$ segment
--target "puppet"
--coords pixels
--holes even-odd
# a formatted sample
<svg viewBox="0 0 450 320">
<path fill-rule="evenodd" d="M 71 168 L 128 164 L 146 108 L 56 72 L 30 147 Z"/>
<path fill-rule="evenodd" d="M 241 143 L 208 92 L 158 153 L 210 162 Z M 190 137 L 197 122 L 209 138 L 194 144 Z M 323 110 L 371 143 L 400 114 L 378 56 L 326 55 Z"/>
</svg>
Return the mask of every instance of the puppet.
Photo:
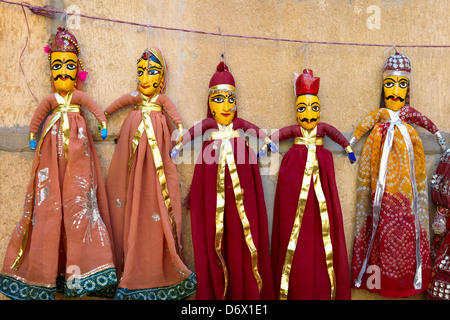
<svg viewBox="0 0 450 320">
<path fill-rule="evenodd" d="M 431 251 L 434 262 L 432 270 L 430 282 L 427 291 L 428 298 L 431 300 L 450 300 L 450 216 L 450 149 L 447 149 L 442 156 L 431 181 L 431 200 L 438 207 L 433 220 L 432 227 L 435 234 L 431 245 L 432 251 Z"/>
<path fill-rule="evenodd" d="M 171 134 L 173 130 L 172 120 L 178 128 L 178 141 L 181 141 L 183 129 L 181 118 L 174 104 L 169 97 L 164 94 L 167 66 L 160 49 L 150 48 L 144 51 L 137 63 L 138 89 L 115 100 L 104 112 L 109 116 L 123 107 L 135 105 L 123 122 L 117 141 L 117 145 L 111 162 L 106 182 L 106 186 L 111 215 L 117 273 L 119 281 L 115 299 L 179 300 L 187 297 L 195 291 L 196 285 L 195 275 L 183 263 L 181 230 L 182 224 L 180 190 L 176 166 L 169 155 L 172 147 Z"/>
<path fill-rule="evenodd" d="M 430 247 L 428 229 L 429 224 L 425 158 L 421 139 L 411 124 L 418 125 L 436 135 L 439 143 L 443 144 L 441 135 L 432 121 L 409 105 L 411 81 L 411 62 L 407 56 L 396 51 L 386 61 L 383 68 L 383 84 L 380 107 L 369 114 L 357 127 L 350 141 L 353 146 L 368 130 L 370 133 L 363 147 L 358 178 L 356 226 L 353 246 L 352 267 L 352 287 L 361 288 L 389 297 L 406 297 L 424 292 L 427 288 L 430 276 Z"/>
<path fill-rule="evenodd" d="M 176 156 L 183 145 L 200 136 L 210 136 L 210 140 L 204 142 L 202 150 L 195 166 L 190 192 L 190 208 L 192 237 L 197 278 L 198 282 L 196 299 L 203 300 L 237 299 L 241 300 L 272 299 L 273 295 L 269 250 L 268 222 L 261 179 L 256 155 L 240 135 L 239 129 L 264 141 L 265 146 L 276 152 L 276 146 L 270 141 L 265 133 L 255 125 L 237 116 L 236 92 L 235 81 L 226 64 L 221 62 L 210 81 L 209 88 L 207 118 L 196 124 L 184 135 L 182 143 L 178 144 L 172 151 L 172 157 Z"/>
<path fill-rule="evenodd" d="M 323 139 L 325 135 L 345 149 L 352 164 L 356 159 L 347 140 L 334 126 L 320 122 L 321 104 L 318 95 L 320 78 L 313 76 L 312 70 L 306 69 L 296 78 L 296 117 L 298 124 L 285 127 L 272 134 L 270 138 L 274 143 L 294 137 L 294 144 L 284 157 L 280 166 L 275 199 L 272 238 L 272 261 L 276 298 L 281 300 L 292 299 L 322 300 L 335 299 L 350 299 L 350 278 L 342 215 L 338 192 L 336 184 L 333 159 L 331 152 L 323 147 Z"/>
<path fill-rule="evenodd" d="M 36 149 L 30 181 L 26 193 L 23 215 L 13 233 L 7 249 L 1 276 L 1 292 L 13 299 L 54 299 L 56 291 L 63 290 L 66 297 L 78 297 L 103 290 L 100 294 L 109 297 L 116 282 L 116 274 L 113 261 L 109 214 L 102 172 L 92 137 L 85 120 L 81 106 L 92 112 L 101 125 L 102 139 L 107 136 L 106 119 L 101 108 L 82 89 L 82 84 L 87 74 L 80 59 L 80 48 L 74 35 L 60 28 L 51 43 L 45 50 L 48 54 L 51 71 L 53 94 L 48 95 L 38 106 L 32 118 L 29 131 L 31 149 Z M 36 144 L 36 135 L 42 122 L 44 123 L 39 142 Z"/>
</svg>

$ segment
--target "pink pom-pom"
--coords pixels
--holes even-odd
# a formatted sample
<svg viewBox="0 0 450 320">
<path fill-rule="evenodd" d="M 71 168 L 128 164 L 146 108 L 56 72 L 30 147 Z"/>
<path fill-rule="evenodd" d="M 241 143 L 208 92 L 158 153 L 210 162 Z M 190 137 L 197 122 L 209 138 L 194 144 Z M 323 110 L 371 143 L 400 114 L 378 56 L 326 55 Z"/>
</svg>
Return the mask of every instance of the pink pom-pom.
<svg viewBox="0 0 450 320">
<path fill-rule="evenodd" d="M 45 46 L 44 49 L 45 53 L 49 54 L 51 51 L 51 50 L 50 46 Z"/>
<path fill-rule="evenodd" d="M 78 71 L 78 76 L 81 81 L 84 82 L 86 79 L 88 72 L 86 71 L 80 71 L 79 73 Z"/>
</svg>

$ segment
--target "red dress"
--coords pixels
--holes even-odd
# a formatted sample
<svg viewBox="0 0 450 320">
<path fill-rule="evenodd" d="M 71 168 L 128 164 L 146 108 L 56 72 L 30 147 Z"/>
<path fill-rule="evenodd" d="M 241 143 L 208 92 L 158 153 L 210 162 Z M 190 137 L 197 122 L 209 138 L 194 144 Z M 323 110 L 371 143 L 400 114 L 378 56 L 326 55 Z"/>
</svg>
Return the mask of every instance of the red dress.
<svg viewBox="0 0 450 320">
<path fill-rule="evenodd" d="M 326 257 L 319 204 L 315 193 L 313 177 L 312 176 L 295 251 L 293 255 L 290 272 L 287 299 L 298 300 L 320 300 L 331 299 L 331 282 L 327 267 Z M 280 296 L 281 281 L 285 260 L 297 209 L 307 162 L 308 148 L 303 144 L 294 144 L 284 157 L 280 166 L 274 208 L 272 239 L 272 266 L 276 298 Z M 328 214 L 329 230 L 332 248 L 332 262 L 335 278 L 335 299 L 351 299 L 349 267 L 343 224 L 341 208 L 335 178 L 333 158 L 331 152 L 318 144 L 316 150 L 321 188 L 325 197 Z M 330 125 L 323 123 L 318 123 L 317 127 L 316 138 L 322 138 L 326 135 L 345 149 L 349 144 L 347 139 L 336 129 Z M 293 137 L 302 137 L 301 127 L 297 124 L 280 129 L 269 138 L 276 143 Z"/>
<path fill-rule="evenodd" d="M 240 218 L 236 202 L 232 180 L 229 167 L 225 165 L 224 192 L 224 221 L 223 236 L 220 244 L 222 259 L 222 263 L 216 251 L 217 231 L 216 218 L 218 167 L 219 150 L 224 142 L 219 140 L 205 142 L 196 164 L 190 191 L 190 206 L 192 237 L 197 278 L 197 291 L 196 298 L 200 300 L 238 299 L 243 300 L 273 299 L 273 293 L 269 249 L 268 223 L 263 191 L 256 155 L 248 146 L 244 139 L 237 137 L 229 138 L 243 196 L 243 202 L 251 236 L 257 253 L 257 268 L 263 286 L 260 290 L 253 266 L 252 257 L 243 230 L 244 223 Z M 183 144 L 198 136 L 203 136 L 207 130 L 215 131 L 219 129 L 217 122 L 211 118 L 207 118 L 193 127 L 184 135 Z M 259 139 L 263 139 L 267 136 L 256 126 L 242 119 L 236 117 L 231 124 L 234 130 L 240 129 L 252 131 Z"/>
<path fill-rule="evenodd" d="M 432 252 L 434 255 L 434 264 L 432 269 L 431 278 L 427 291 L 427 295 L 430 300 L 450 300 L 450 149 L 447 149 L 442 156 L 431 182 L 431 200 L 437 207 L 437 212 L 433 222 L 433 229 L 440 233 L 435 234 L 432 243 Z M 441 228 L 435 226 L 436 222 L 442 223 Z M 439 222 L 436 218 L 440 218 Z"/>
</svg>

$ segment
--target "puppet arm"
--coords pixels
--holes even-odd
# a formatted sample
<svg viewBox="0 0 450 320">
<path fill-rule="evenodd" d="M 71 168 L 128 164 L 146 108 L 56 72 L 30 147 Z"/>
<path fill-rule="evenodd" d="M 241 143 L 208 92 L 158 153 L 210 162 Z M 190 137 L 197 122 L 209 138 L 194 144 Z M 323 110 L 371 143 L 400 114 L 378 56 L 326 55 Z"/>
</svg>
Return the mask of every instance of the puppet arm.
<svg viewBox="0 0 450 320">
<path fill-rule="evenodd" d="M 350 146 L 354 146 L 359 139 L 368 131 L 372 129 L 377 123 L 381 122 L 384 115 L 384 108 L 379 108 L 375 110 L 374 110 L 365 117 L 363 121 L 359 123 L 359 124 L 355 130 L 351 139 L 350 140 Z"/>
<path fill-rule="evenodd" d="M 264 131 L 254 124 L 241 118 L 236 118 L 233 122 L 233 127 L 236 129 L 241 129 L 247 134 L 254 136 L 260 140 L 265 142 L 264 144 L 258 152 L 257 156 L 260 160 L 267 152 L 268 147 L 273 154 L 279 151 L 278 147 L 276 145 Z"/>
<path fill-rule="evenodd" d="M 408 105 L 407 107 L 404 107 L 404 112 L 402 112 L 402 117 L 404 121 L 415 124 L 421 127 L 434 134 L 441 149 L 444 153 L 446 150 L 446 142 L 436 125 L 427 117 L 418 111 Z"/>
<path fill-rule="evenodd" d="M 163 94 L 161 94 L 158 98 L 158 102 L 162 105 L 164 109 L 172 120 L 177 128 L 178 134 L 177 132 L 176 142 L 177 144 L 181 142 L 183 140 L 183 136 L 184 132 L 182 121 L 178 111 L 175 105 L 170 98 Z"/>
<path fill-rule="evenodd" d="M 76 90 L 73 94 L 72 99 L 72 103 L 81 105 L 91 112 L 95 117 L 100 124 L 101 134 L 102 139 L 105 140 L 107 136 L 107 122 L 106 116 L 96 102 L 88 95 L 82 91 Z"/>
<path fill-rule="evenodd" d="M 341 146 L 346 152 L 351 164 L 352 164 L 356 161 L 356 157 L 350 145 L 350 144 L 343 134 L 337 129 L 333 126 L 325 123 L 320 124 L 323 126 L 325 135 L 327 136 L 333 141 Z"/>
<path fill-rule="evenodd" d="M 50 94 L 43 99 L 39 104 L 35 111 L 30 123 L 29 132 L 29 145 L 31 150 L 35 150 L 37 145 L 36 142 L 35 137 L 39 129 L 40 125 L 47 115 L 51 109 L 57 105 L 56 98 L 55 100 L 54 94 Z"/>
<path fill-rule="evenodd" d="M 211 118 L 207 118 L 191 127 L 183 136 L 183 138 L 181 142 L 177 143 L 170 153 L 170 157 L 174 159 L 178 154 L 182 147 L 189 142 L 199 136 L 202 136 L 206 131 L 210 129 L 217 128 L 217 124 L 215 120 Z"/>
</svg>

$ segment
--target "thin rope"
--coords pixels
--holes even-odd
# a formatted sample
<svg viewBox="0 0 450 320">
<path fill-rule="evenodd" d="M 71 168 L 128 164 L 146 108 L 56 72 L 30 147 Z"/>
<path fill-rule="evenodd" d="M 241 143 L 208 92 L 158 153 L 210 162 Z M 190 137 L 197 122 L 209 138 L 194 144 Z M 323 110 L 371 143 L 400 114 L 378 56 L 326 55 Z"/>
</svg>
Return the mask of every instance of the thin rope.
<svg viewBox="0 0 450 320">
<path fill-rule="evenodd" d="M 391 44 L 382 44 L 366 43 L 346 42 L 299 40 L 293 39 L 268 37 L 240 35 L 234 34 L 222 34 L 215 32 L 208 32 L 204 31 L 160 26 L 113 19 L 110 19 L 99 17 L 76 13 L 66 13 L 69 15 L 76 15 L 85 18 L 106 21 L 116 23 L 166 30 L 201 34 L 228 37 L 259 40 L 276 41 L 286 42 L 307 43 L 334 45 L 366 46 L 381 47 L 391 47 L 395 46 Z M 27 7 L 31 11 L 37 15 L 40 15 L 48 17 L 52 17 L 51 14 L 58 13 L 62 14 L 66 12 L 45 7 L 36 6 L 25 3 L 20 3 L 4 0 L 0 0 L 0 2 L 13 5 L 18 5 L 23 7 Z M 450 45 L 395 45 L 396 47 L 409 47 L 432 48 L 448 48 Z"/>
</svg>

